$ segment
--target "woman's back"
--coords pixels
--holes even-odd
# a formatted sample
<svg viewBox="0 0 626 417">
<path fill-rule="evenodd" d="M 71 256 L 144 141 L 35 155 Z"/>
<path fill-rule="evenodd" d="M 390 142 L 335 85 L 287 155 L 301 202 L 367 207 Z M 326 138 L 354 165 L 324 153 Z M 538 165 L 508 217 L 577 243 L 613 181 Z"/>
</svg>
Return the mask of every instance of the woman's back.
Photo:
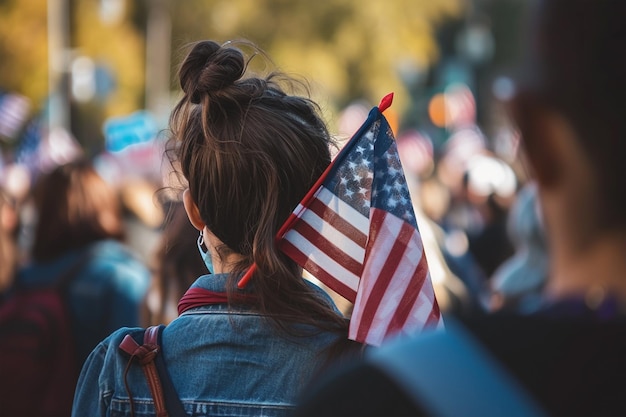
<svg viewBox="0 0 626 417">
<path fill-rule="evenodd" d="M 163 357 L 177 393 L 188 415 L 257 415 L 278 416 L 291 414 L 296 399 L 313 376 L 329 365 L 329 351 L 339 338 L 337 334 L 306 325 L 294 325 L 302 335 L 291 337 L 281 332 L 263 315 L 244 305 L 232 308 L 223 302 L 190 308 L 165 328 L 161 344 Z M 130 357 L 117 348 L 130 329 L 120 329 L 97 347 L 89 361 L 90 367 L 83 371 L 82 379 L 79 383 L 83 390 L 99 390 L 107 394 L 98 401 L 79 401 L 74 408 L 75 415 L 97 415 L 109 406 L 113 415 L 128 415 L 131 406 L 123 379 L 127 379 L 133 398 L 135 415 L 154 415 L 153 401 L 140 365 L 131 366 L 126 377 L 124 370 Z M 202 288 L 214 291 L 221 291 L 226 282 L 226 274 L 201 276 L 191 288 Z M 312 284 L 312 288 L 331 304 L 330 298 Z"/>
</svg>

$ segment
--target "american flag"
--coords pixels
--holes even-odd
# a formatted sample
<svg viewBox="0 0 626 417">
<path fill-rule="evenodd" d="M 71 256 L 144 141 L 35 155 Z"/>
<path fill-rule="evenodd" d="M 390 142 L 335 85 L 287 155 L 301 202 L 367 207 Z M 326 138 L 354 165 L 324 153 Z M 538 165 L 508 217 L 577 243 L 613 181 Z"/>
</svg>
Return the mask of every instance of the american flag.
<svg viewBox="0 0 626 417">
<path fill-rule="evenodd" d="M 443 326 L 411 200 L 392 131 L 381 111 L 390 104 L 391 96 L 387 96 L 379 107 L 372 108 L 366 121 L 338 155 L 318 182 L 295 210 L 278 235 L 278 246 L 289 256 L 319 280 L 354 304 L 350 326 L 350 339 L 378 346 L 385 338 L 398 333 L 410 333 Z"/>
<path fill-rule="evenodd" d="M 23 133 L 18 142 L 15 158 L 17 163 L 25 165 L 29 170 L 31 174 L 34 174 L 40 170 L 40 151 L 42 140 L 42 120 L 38 117 L 34 117 L 27 124 Z"/>
</svg>

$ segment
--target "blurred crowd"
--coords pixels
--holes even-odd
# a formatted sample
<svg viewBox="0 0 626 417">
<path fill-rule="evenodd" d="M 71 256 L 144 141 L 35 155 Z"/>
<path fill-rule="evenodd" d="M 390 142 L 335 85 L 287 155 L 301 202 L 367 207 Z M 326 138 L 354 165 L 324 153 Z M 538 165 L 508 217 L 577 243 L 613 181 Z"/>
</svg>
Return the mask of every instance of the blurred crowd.
<svg viewBox="0 0 626 417">
<path fill-rule="evenodd" d="M 77 367 L 84 365 L 72 414 L 135 410 L 134 398 L 148 399 L 146 385 L 130 394 L 127 375 L 137 389 L 143 374 L 129 366 L 139 353 L 159 353 L 138 345 L 128 360 L 118 349 L 127 339 L 126 328 L 168 323 L 162 350 L 180 390 L 174 393 L 187 408 L 264 410 L 287 413 L 309 377 L 320 377 L 299 415 L 334 415 L 344 408 L 365 415 L 404 415 L 429 408 L 422 388 L 441 394 L 443 409 L 453 402 L 469 415 L 484 415 L 462 407 L 503 404 L 501 411 L 540 416 L 537 411 L 521 412 L 512 398 L 477 384 L 483 379 L 505 389 L 510 376 L 553 415 L 612 415 L 624 408 L 625 261 L 625 184 L 620 173 L 626 153 L 624 142 L 624 3 L 601 1 L 539 1 L 524 75 L 509 94 L 491 98 L 502 113 L 485 118 L 496 125 L 482 125 L 473 88 L 463 83 L 451 84 L 430 99 L 427 124 L 410 126 L 392 107 L 386 113 L 404 170 L 437 302 L 429 304 L 429 318 L 442 314 L 447 331 L 403 336 L 377 350 L 370 343 L 354 344 L 346 338 L 360 311 L 354 306 L 304 271 L 306 282 L 298 265 L 276 245 L 275 231 L 344 143 L 361 127 L 372 105 L 358 100 L 341 110 L 329 136 L 318 106 L 300 96 L 284 93 L 269 75 L 267 79 L 243 77 L 247 63 L 240 50 L 211 41 L 197 42 L 184 60 L 179 75 L 183 96 L 172 110 L 168 130 L 135 140 L 107 141 L 103 150 L 84 149 L 71 133 L 27 118 L 28 103 L 15 94 L 0 93 L 0 308 L 14 295 L 31 288 L 62 287 L 75 339 Z M 343 353 L 363 355 L 355 366 L 324 374 L 321 358 L 344 359 Z M 386 225 L 369 228 L 363 246 L 388 232 Z M 471 363 L 473 354 L 502 363 L 492 375 L 488 362 Z M 464 345 L 460 322 L 481 342 Z M 358 167 L 374 177 L 371 165 Z M 252 286 L 238 285 L 254 275 Z M 179 143 L 169 148 L 168 133 Z M 469 385 L 459 389 L 454 383 L 464 380 Z M 402 286 L 403 297 L 414 290 Z M 8 393 L 6 377 L 0 393 Z"/>
<path fill-rule="evenodd" d="M 81 369 L 98 343 L 120 328 L 168 324 L 179 316 L 179 300 L 199 277 L 211 272 L 197 251 L 198 229 L 191 224 L 182 200 L 187 181 L 167 155 L 167 133 L 139 139 L 120 135 L 114 144 L 108 137 L 105 150 L 94 154 L 64 129 L 49 129 L 35 119 L 19 129 L 3 130 L 5 146 L 0 165 L 0 307 L 20 291 L 48 287 L 61 288 L 70 318 L 70 327 L 75 341 L 77 369 Z M 431 139 L 429 130 L 420 126 L 404 127 L 392 107 L 388 113 L 411 196 L 436 298 L 444 318 L 505 310 L 528 312 L 539 306 L 540 293 L 546 277 L 547 259 L 534 185 L 529 181 L 517 151 L 517 136 L 513 130 L 497 138 L 489 138 L 476 120 L 476 102 L 469 86 L 455 83 L 438 96 L 439 102 L 430 119 L 448 134 L 447 141 L 438 145 Z M 371 107 L 363 102 L 354 102 L 340 112 L 335 135 L 337 149 L 361 127 Z M 353 305 L 305 271 L 304 276 L 327 291 L 344 317 L 351 317 Z M 12 113 L 0 115 L 0 121 L 15 119 L 15 107 L 0 99 L 0 111 Z M 15 412 L 30 414 L 18 397 Z M 54 405 L 68 410 L 68 403 Z M 14 386 L 29 387 L 29 381 Z M 2 386 L 5 395 L 12 391 Z M 70 400 L 72 395 L 57 395 Z"/>
<path fill-rule="evenodd" d="M 195 251 L 196 233 L 184 214 L 180 194 L 184 187 L 164 157 L 163 141 L 159 138 L 90 156 L 68 132 L 49 132 L 40 126 L 35 145 L 24 143 L 5 153 L 0 168 L 2 234 L 0 238 L 0 290 L 6 295 L 14 282 L 39 272 L 41 266 L 48 276 L 48 265 L 100 241 L 114 241 L 128 253 L 128 258 L 116 259 L 122 270 L 132 263 L 142 277 L 134 295 L 138 310 L 118 323 L 128 325 L 168 322 L 176 316 L 176 303 L 195 278 L 207 271 Z M 476 120 L 476 104 L 473 94 L 465 84 L 451 85 L 442 96 L 440 122 L 449 136 L 443 145 L 436 146 L 426 130 L 419 127 L 401 128 L 397 117 L 390 116 L 415 209 L 437 298 L 444 314 L 459 314 L 508 308 L 531 308 L 545 278 L 546 256 L 533 185 L 528 182 L 524 166 L 517 152 L 517 137 L 512 129 L 503 137 L 489 138 Z M 336 134 L 339 142 L 350 137 L 364 120 L 369 109 L 363 102 L 355 102 L 341 112 Z M 350 314 L 351 305 L 328 289 L 346 315 Z M 33 126 L 26 126 L 18 142 L 32 142 Z M 97 225 L 99 232 L 91 236 L 79 237 L 88 224 Z M 54 189 L 54 195 L 45 200 L 37 196 L 37 189 Z M 105 205 L 100 199 L 109 196 Z M 110 333 L 106 328 L 100 336 Z"/>
</svg>

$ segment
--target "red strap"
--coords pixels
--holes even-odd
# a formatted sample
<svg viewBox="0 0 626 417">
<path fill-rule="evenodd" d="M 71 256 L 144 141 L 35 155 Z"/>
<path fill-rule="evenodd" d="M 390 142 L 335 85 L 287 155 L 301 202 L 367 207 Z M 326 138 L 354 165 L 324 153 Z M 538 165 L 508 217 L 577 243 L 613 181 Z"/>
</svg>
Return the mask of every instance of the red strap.
<svg viewBox="0 0 626 417">
<path fill-rule="evenodd" d="M 163 390 L 156 366 L 154 360 L 159 351 L 158 338 L 159 326 L 151 326 L 145 330 L 143 345 L 139 346 L 130 334 L 126 335 L 120 345 L 120 348 L 131 355 L 126 367 L 124 374 L 124 381 L 131 403 L 131 414 L 134 415 L 134 406 L 127 380 L 127 374 L 133 359 L 135 359 L 140 363 L 153 398 L 157 417 L 168 417 L 168 413 L 166 408 Z"/>
<path fill-rule="evenodd" d="M 181 299 L 178 304 L 178 311 L 179 315 L 192 308 L 207 305 L 228 303 L 228 299 L 226 293 L 216 292 L 204 289 L 204 288 L 193 287 L 193 288 L 188 289 Z"/>
<path fill-rule="evenodd" d="M 144 333 L 144 342 L 143 340 L 144 345 L 150 344 L 159 346 L 158 345 L 158 338 L 160 326 L 156 325 L 147 328 Z"/>
</svg>

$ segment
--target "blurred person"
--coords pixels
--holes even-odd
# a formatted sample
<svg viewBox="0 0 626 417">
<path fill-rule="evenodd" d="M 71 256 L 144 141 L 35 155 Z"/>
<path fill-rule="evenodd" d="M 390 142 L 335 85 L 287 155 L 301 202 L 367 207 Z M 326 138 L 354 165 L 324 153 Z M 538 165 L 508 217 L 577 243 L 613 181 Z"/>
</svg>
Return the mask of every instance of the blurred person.
<svg viewBox="0 0 626 417">
<path fill-rule="evenodd" d="M 465 314 L 477 306 L 467 285 L 450 269 L 444 253 L 445 249 L 445 231 L 428 215 L 426 206 L 430 203 L 434 205 L 441 202 L 435 202 L 437 196 L 431 194 L 425 198 L 422 192 L 424 181 L 432 172 L 434 165 L 432 143 L 429 138 L 416 131 L 410 130 L 400 134 L 397 140 L 399 156 L 405 171 L 407 184 L 412 197 L 413 207 L 428 262 L 429 270 L 439 307 L 444 315 L 452 315 Z"/>
<path fill-rule="evenodd" d="M 482 220 L 482 227 L 478 230 L 468 234 L 469 249 L 487 276 L 491 277 L 496 269 L 507 259 L 513 255 L 514 248 L 507 231 L 507 220 L 511 204 L 514 199 L 518 184 L 514 171 L 506 162 L 491 154 L 477 155 L 470 158 L 463 180 L 464 199 L 477 210 Z"/>
<path fill-rule="evenodd" d="M 537 188 L 550 262 L 542 306 L 531 314 L 504 312 L 468 318 L 464 323 L 476 345 L 505 371 L 491 385 L 505 384 L 507 374 L 518 384 L 517 392 L 527 394 L 546 414 L 558 416 L 625 415 L 626 369 L 626 177 L 623 172 L 626 161 L 626 24 L 626 2 L 610 0 L 543 0 L 536 3 L 532 16 L 530 45 L 516 92 L 510 103 L 511 114 L 521 132 L 523 149 L 528 159 Z M 467 374 L 468 356 L 455 370 L 446 366 L 462 344 L 450 344 L 448 349 L 432 350 L 456 331 L 401 340 L 382 348 L 366 360 L 334 374 L 308 391 L 309 396 L 302 400 L 298 416 L 359 415 L 445 415 L 430 400 L 436 396 L 415 384 L 405 384 L 399 375 L 425 376 L 422 380 L 435 380 L 440 371 L 446 371 L 447 379 L 431 393 L 439 393 L 448 404 L 456 404 L 468 414 L 499 399 L 492 391 Z M 412 358 L 428 357 L 428 368 L 415 369 L 406 363 L 404 373 L 389 365 L 400 348 L 410 352 Z M 451 395 L 447 387 L 464 380 L 468 388 Z M 516 405 L 510 403 L 499 411 L 501 415 L 516 415 Z"/>
<path fill-rule="evenodd" d="M 125 242 L 140 258 L 144 263 L 149 264 L 160 240 L 161 228 L 164 220 L 163 203 L 156 200 L 155 195 L 159 186 L 157 182 L 147 178 L 133 177 L 129 174 L 125 180 L 116 186 L 120 193 L 124 223 L 127 238 Z"/>
<path fill-rule="evenodd" d="M 198 278 L 179 303 L 179 316 L 163 330 L 161 354 L 186 413 L 197 415 L 286 415 L 292 410 L 296 398 L 313 375 L 359 346 L 347 339 L 349 324 L 326 293 L 302 277 L 302 268 L 276 248 L 274 235 L 329 164 L 331 138 L 315 103 L 303 96 L 287 94 L 281 85 L 299 86 L 277 72 L 266 76 L 246 75 L 247 58 L 229 42 L 221 46 L 213 41 L 202 41 L 193 45 L 180 68 L 179 79 L 184 94 L 170 116 L 174 163 L 179 164 L 188 186 L 182 195 L 189 221 L 201 234 L 193 238 L 210 273 Z M 75 416 L 139 412 L 149 416 L 154 412 L 153 402 L 140 367 L 129 367 L 126 379 L 123 371 L 129 359 L 117 349 L 129 328 L 114 333 L 96 347 L 84 367 L 77 387 L 73 412 Z M 254 263 L 256 270 L 245 288 L 239 288 L 238 282 Z M 127 392 L 125 380 L 130 381 L 132 393 Z M 142 409 L 133 410 L 133 403 Z"/>
<path fill-rule="evenodd" d="M 182 202 L 171 202 L 165 212 L 167 212 L 159 242 L 152 257 L 153 271 L 151 284 L 145 299 L 142 311 L 142 322 L 145 326 L 161 324 L 167 324 L 178 316 L 177 307 L 178 302 L 187 290 L 196 280 L 200 276 L 206 274 L 208 270 L 202 259 L 197 252 L 196 240 L 198 236 L 198 232 L 189 221 Z"/>
<path fill-rule="evenodd" d="M 470 311 L 476 308 L 484 309 L 484 301 L 487 285 L 487 276 L 471 251 L 468 236 L 465 230 L 459 227 L 451 227 L 446 217 L 451 213 L 452 195 L 449 189 L 434 174 L 422 180 L 417 194 L 424 214 L 435 230 L 440 253 L 449 271 L 460 280 L 466 292 L 465 303 L 469 308 L 462 308 L 461 312 Z"/>
<path fill-rule="evenodd" d="M 139 305 L 146 292 L 150 277 L 149 270 L 124 243 L 125 232 L 123 226 L 118 194 L 97 173 L 88 160 L 78 160 L 62 165 L 39 177 L 33 189 L 33 204 L 37 216 L 31 253 L 31 262 L 19 270 L 17 280 L 19 285 L 24 288 L 52 285 L 56 279 L 73 265 L 81 264 L 78 272 L 68 285 L 66 297 L 73 323 L 78 369 L 92 350 L 104 337 L 120 327 L 139 325 Z"/>
<path fill-rule="evenodd" d="M 514 256 L 508 259 L 498 268 L 490 279 L 490 303 L 489 307 L 493 310 L 504 309 L 517 309 L 521 312 L 530 312 L 541 305 L 542 294 L 548 275 L 548 255 L 539 205 L 537 198 L 537 189 L 534 183 L 530 182 L 519 191 L 508 220 L 508 232 L 516 248 Z"/>
<path fill-rule="evenodd" d="M 468 250 L 483 272 L 486 277 L 491 277 L 497 267 L 513 254 L 514 249 L 506 230 L 506 224 L 510 205 L 514 197 L 517 185 L 517 179 L 513 170 L 507 163 L 496 157 L 490 151 L 482 150 L 467 156 L 462 165 L 458 165 L 458 161 L 447 156 L 443 158 L 440 167 L 442 173 L 453 168 L 457 172 L 447 180 L 455 180 L 450 184 L 451 196 L 451 204 L 441 223 L 448 233 L 462 232 L 466 234 L 468 243 Z"/>
</svg>

